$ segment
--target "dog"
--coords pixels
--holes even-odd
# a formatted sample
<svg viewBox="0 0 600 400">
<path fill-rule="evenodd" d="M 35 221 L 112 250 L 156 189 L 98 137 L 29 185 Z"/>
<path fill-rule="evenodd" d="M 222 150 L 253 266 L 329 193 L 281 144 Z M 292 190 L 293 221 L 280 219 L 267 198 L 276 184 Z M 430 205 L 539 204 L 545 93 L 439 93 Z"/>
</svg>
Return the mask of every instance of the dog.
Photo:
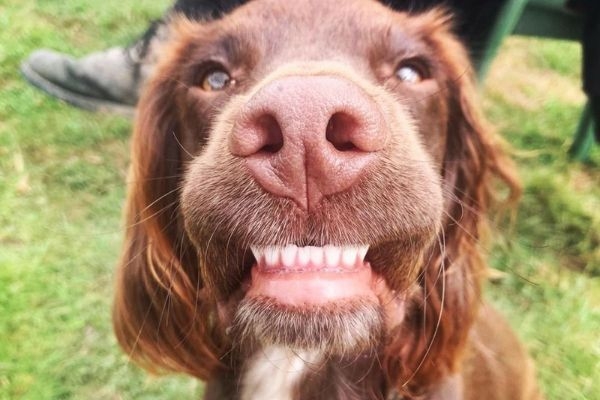
<svg viewBox="0 0 600 400">
<path fill-rule="evenodd" d="M 217 18 L 193 21 L 180 18 L 173 21 L 172 36 L 138 106 L 132 149 L 124 250 L 118 270 L 113 319 L 116 335 L 123 348 L 133 359 L 150 370 L 182 372 L 206 381 L 204 399 L 430 399 L 541 399 L 532 362 L 501 316 L 482 300 L 481 291 L 487 268 L 478 247 L 495 183 L 505 184 L 512 196 L 518 196 L 519 184 L 497 137 L 491 132 L 479 111 L 468 54 L 453 33 L 450 14 L 440 8 L 417 14 L 398 12 L 374 0 L 300 0 L 296 1 L 252 0 Z"/>
</svg>

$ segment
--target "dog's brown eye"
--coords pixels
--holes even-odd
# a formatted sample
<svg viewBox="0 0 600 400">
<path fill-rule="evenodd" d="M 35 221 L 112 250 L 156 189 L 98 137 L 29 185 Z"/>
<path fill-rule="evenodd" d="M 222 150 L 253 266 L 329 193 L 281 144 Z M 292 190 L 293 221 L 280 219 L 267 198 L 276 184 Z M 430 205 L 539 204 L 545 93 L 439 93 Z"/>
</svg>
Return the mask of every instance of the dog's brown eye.
<svg viewBox="0 0 600 400">
<path fill-rule="evenodd" d="M 397 69 L 395 73 L 397 79 L 401 81 L 406 83 L 413 84 L 418 83 L 424 80 L 429 78 L 427 68 L 416 60 L 417 61 L 406 61 L 401 64 Z"/>
<path fill-rule="evenodd" d="M 400 66 L 396 72 L 396 76 L 400 81 L 408 83 L 418 83 L 422 81 L 423 77 L 419 71 L 415 68 L 411 66 Z"/>
<path fill-rule="evenodd" d="M 227 88 L 233 84 L 233 81 L 231 77 L 225 70 L 219 69 L 213 69 L 204 75 L 201 84 L 201 88 L 206 91 L 221 91 Z"/>
</svg>

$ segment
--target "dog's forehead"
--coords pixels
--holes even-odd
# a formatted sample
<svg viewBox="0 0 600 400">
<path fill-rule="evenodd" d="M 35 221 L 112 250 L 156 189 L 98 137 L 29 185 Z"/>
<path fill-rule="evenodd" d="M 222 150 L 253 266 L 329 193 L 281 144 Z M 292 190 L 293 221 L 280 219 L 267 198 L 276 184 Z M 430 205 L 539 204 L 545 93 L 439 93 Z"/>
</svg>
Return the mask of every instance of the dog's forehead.
<svg viewBox="0 0 600 400">
<path fill-rule="evenodd" d="M 222 21 L 215 21 L 224 36 L 235 36 L 260 49 L 265 53 L 276 53 L 284 57 L 324 58 L 334 54 L 345 54 L 360 55 L 386 44 L 403 42 L 403 45 L 416 46 L 422 37 L 414 34 L 420 30 L 416 29 L 419 23 L 417 18 L 411 18 L 407 14 L 395 11 L 375 0 L 299 0 L 292 2 L 277 0 L 252 0 L 224 16 Z"/>
<path fill-rule="evenodd" d="M 381 22 L 394 13 L 392 9 L 385 6 L 377 0 L 345 0 L 341 2 L 333 0 L 298 0 L 291 2 L 276 0 L 252 0 L 234 10 L 231 14 L 239 13 L 254 21 L 276 25 L 284 25 L 290 28 L 306 27 L 316 32 L 320 31 L 356 29 L 356 25 L 349 27 L 344 23 L 355 22 L 370 22 L 374 24 Z M 270 27 L 266 24 L 265 29 Z"/>
</svg>

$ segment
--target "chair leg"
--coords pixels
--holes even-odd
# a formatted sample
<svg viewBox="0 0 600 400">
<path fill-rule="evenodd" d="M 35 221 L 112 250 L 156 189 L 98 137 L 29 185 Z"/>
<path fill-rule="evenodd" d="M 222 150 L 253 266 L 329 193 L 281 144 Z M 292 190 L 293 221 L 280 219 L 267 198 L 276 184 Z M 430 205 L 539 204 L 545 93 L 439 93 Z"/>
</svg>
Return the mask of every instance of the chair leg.
<svg viewBox="0 0 600 400">
<path fill-rule="evenodd" d="M 524 9 L 529 0 L 507 0 L 496 21 L 493 29 L 490 35 L 480 62 L 477 67 L 479 80 L 483 81 L 498 50 L 506 36 L 512 33 L 520 18 Z"/>
<path fill-rule="evenodd" d="M 588 101 L 585 106 L 580 118 L 577 129 L 575 133 L 574 140 L 569 150 L 569 154 L 575 161 L 583 161 L 587 160 L 591 148 L 594 142 L 594 124 L 592 116 L 592 109 L 590 102 Z"/>
</svg>

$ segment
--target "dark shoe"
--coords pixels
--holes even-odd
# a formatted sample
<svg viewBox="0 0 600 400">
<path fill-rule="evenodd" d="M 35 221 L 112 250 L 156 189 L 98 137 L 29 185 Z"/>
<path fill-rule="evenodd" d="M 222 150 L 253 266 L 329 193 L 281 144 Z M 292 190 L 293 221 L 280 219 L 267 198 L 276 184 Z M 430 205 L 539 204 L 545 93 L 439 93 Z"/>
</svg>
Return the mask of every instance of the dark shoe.
<svg viewBox="0 0 600 400">
<path fill-rule="evenodd" d="M 166 36 L 164 25 L 159 22 L 153 24 L 143 36 L 133 45 L 127 48 L 117 47 L 94 53 L 80 59 L 76 59 L 68 55 L 48 50 L 37 50 L 21 64 L 21 72 L 29 83 L 51 95 L 78 107 L 92 111 L 115 113 L 132 117 L 143 84 L 154 69 L 156 54 L 152 54 L 157 42 L 163 40 Z"/>
</svg>

